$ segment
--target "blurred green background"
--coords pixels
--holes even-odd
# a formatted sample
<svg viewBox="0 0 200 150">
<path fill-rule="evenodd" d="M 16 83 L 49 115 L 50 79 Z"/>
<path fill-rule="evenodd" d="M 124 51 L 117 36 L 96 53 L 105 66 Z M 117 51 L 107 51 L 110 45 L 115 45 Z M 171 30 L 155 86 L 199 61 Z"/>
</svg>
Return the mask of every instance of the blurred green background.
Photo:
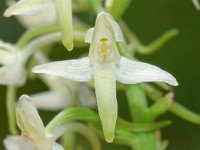
<svg viewBox="0 0 200 150">
<path fill-rule="evenodd" d="M 161 67 L 174 75 L 177 79 L 179 83 L 179 86 L 175 88 L 175 100 L 190 109 L 200 114 L 200 71 L 199 67 L 200 63 L 200 12 L 197 11 L 192 4 L 191 0 L 133 0 L 127 11 L 124 15 L 123 18 L 144 44 L 147 44 L 156 38 L 164 32 L 172 28 L 176 28 L 180 31 L 179 35 L 171 40 L 156 53 L 146 56 L 137 56 L 142 60 Z M 200 149 L 200 126 L 189 123 L 177 117 L 170 113 L 169 113 L 163 117 L 165 118 L 169 118 L 173 121 L 172 125 L 162 130 L 162 135 L 164 139 L 168 139 L 170 142 L 168 150 L 196 150 Z M 0 15 L 0 39 L 14 43 L 23 32 L 24 30 L 13 17 L 8 19 L 4 18 Z M 0 141 L 2 141 L 8 132 L 7 129 L 7 122 L 5 106 L 5 87 L 0 85 Z M 3 14 L 3 12 L 6 8 L 3 0 L 0 1 L 0 14 Z M 25 91 L 38 90 L 37 84 L 33 85 L 37 89 L 31 89 L 33 86 L 27 86 Z M 1 142 L 0 149 L 4 149 Z M 59 55 L 59 51 L 57 51 L 57 55 Z M 109 145 L 108 149 L 112 149 Z M 123 149 L 123 147 L 119 147 L 119 149 Z M 66 55 L 70 53 L 65 53 Z"/>
</svg>

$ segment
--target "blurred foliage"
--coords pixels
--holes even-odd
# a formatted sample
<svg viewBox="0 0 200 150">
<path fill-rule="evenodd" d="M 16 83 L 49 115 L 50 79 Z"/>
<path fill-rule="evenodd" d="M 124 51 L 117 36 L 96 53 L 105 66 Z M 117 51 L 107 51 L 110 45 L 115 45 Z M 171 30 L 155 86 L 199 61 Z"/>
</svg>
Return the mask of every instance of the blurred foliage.
<svg viewBox="0 0 200 150">
<path fill-rule="evenodd" d="M 180 32 L 179 36 L 176 37 L 170 41 L 156 53 L 146 56 L 142 56 L 138 55 L 137 57 L 144 61 L 160 67 L 172 73 L 177 79 L 179 83 L 179 86 L 175 88 L 175 100 L 192 110 L 200 114 L 200 92 L 198 91 L 200 88 L 200 71 L 199 67 L 200 61 L 200 12 L 197 11 L 192 4 L 191 0 L 133 0 L 123 17 L 126 22 L 139 38 L 142 43 L 147 44 L 167 30 L 173 28 L 178 28 Z M 194 125 L 184 121 L 169 113 L 162 118 L 169 118 L 173 121 L 172 125 L 162 130 L 163 138 L 168 139 L 170 142 L 168 150 L 195 150 L 200 149 L 200 126 Z M 14 43 L 23 32 L 24 30 L 13 17 L 9 18 L 4 18 L 0 15 L 0 38 L 6 41 Z M 0 107 L 1 105 L 0 114 L 0 140 L 2 141 L 7 133 L 7 123 L 5 105 L 5 87 L 0 86 Z M 31 81 L 26 87 L 19 90 L 18 94 L 24 92 L 28 94 L 31 92 L 46 88 L 45 86 L 38 86 L 39 82 Z M 53 51 L 52 58 L 65 58 L 76 55 L 75 53 L 81 52 L 81 50 L 71 52 L 67 52 L 62 48 Z M 119 113 L 123 118 L 128 118 L 127 113 L 122 108 L 127 108 L 127 103 L 123 98 L 123 93 L 119 92 L 118 95 L 118 99 L 120 107 Z M 105 143 L 106 147 L 105 149 L 122 149 L 122 146 L 113 146 Z M 41 112 L 42 116 L 46 121 L 50 119 L 53 113 L 47 116 L 47 112 Z M 3 14 L 6 7 L 2 0 L 0 3 L 0 14 Z M 0 149 L 4 149 L 3 148 L 1 143 Z M 94 16 L 90 16 L 87 18 L 91 18 Z"/>
</svg>

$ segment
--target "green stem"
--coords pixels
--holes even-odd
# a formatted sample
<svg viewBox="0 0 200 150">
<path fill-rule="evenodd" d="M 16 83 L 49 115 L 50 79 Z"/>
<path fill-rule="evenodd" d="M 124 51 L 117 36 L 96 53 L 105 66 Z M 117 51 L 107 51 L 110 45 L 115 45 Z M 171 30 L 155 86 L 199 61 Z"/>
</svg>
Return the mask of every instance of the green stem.
<svg viewBox="0 0 200 150">
<path fill-rule="evenodd" d="M 200 115 L 198 114 L 193 112 L 180 104 L 176 102 L 173 102 L 172 106 L 170 107 L 170 111 L 181 118 L 189 122 L 200 125 Z M 151 100 L 156 101 L 158 100 L 162 97 L 163 93 L 155 88 L 149 84 L 145 84 L 147 83 L 143 84 L 143 86 L 145 90 L 145 91 L 150 98 Z"/>
<path fill-rule="evenodd" d="M 49 123 L 46 128 L 48 131 L 52 132 L 62 125 L 71 121 L 84 121 L 92 123 L 95 126 L 97 126 L 101 124 L 98 116 L 96 113 L 90 110 L 83 108 L 71 108 L 66 110 L 65 110 L 61 112 L 57 115 Z"/>
<path fill-rule="evenodd" d="M 196 113 L 195 113 L 181 105 L 175 102 L 174 102 L 170 110 L 172 112 L 183 119 L 189 122 L 200 125 L 200 115 Z"/>
<path fill-rule="evenodd" d="M 16 87 L 12 85 L 9 85 L 7 89 L 7 101 L 6 99 L 7 110 L 8 122 L 10 134 L 15 135 L 18 133 L 17 130 L 16 124 L 15 109 L 15 105 L 16 91 Z"/>
<path fill-rule="evenodd" d="M 56 25 L 43 25 L 41 26 L 32 28 L 25 32 L 17 42 L 16 45 L 16 47 L 21 48 L 25 47 L 31 40 L 41 35 L 54 32 L 58 31 L 58 26 Z"/>
<path fill-rule="evenodd" d="M 147 112 L 148 112 L 147 100 L 145 96 L 145 94 L 142 88 L 138 85 L 132 85 L 127 88 L 127 92 L 126 92 L 130 109 L 131 111 L 132 118 L 135 123 L 148 123 L 152 121 L 150 120 L 149 120 Z M 132 145 L 131 147 L 135 150 L 159 150 L 159 146 L 158 146 L 160 142 L 156 137 L 155 131 L 150 131 L 152 132 L 134 133 L 133 136 L 132 141 Z"/>
<path fill-rule="evenodd" d="M 147 114 L 148 110 L 147 101 L 146 97 L 142 89 L 139 85 L 132 85 L 128 86 L 126 93 L 127 95 L 129 106 L 131 112 L 132 120 L 138 123 L 142 123 L 147 121 Z"/>
<path fill-rule="evenodd" d="M 46 44 L 58 42 L 61 40 L 61 34 L 59 32 L 56 32 L 52 33 L 46 34 L 35 39 L 28 43 L 23 49 L 24 62 L 26 62 L 27 59 L 33 54 L 35 50 L 37 50 L 43 46 L 48 45 Z M 84 46 L 84 47 L 88 45 L 83 43 L 84 39 L 85 32 L 81 31 L 74 31 L 74 41 L 76 41 L 80 43 L 82 42 L 82 45 L 78 45 L 80 46 Z"/>
<path fill-rule="evenodd" d="M 152 53 L 156 51 L 161 47 L 167 42 L 174 37 L 178 35 L 178 33 L 179 33 L 177 29 L 171 29 L 163 34 L 155 40 L 149 44 L 147 45 L 143 45 L 139 40 L 137 37 L 131 30 L 123 20 L 120 20 L 119 22 L 121 27 L 122 27 L 123 32 L 124 32 L 126 37 L 130 44 L 131 49 L 130 49 L 133 54 L 134 54 L 135 50 L 136 51 L 142 54 L 148 54 Z"/>
<path fill-rule="evenodd" d="M 155 40 L 146 46 L 141 45 L 143 44 L 138 45 L 137 49 L 139 53 L 144 54 L 149 54 L 154 52 L 161 48 L 164 44 L 174 37 L 178 35 L 178 33 L 179 33 L 177 29 L 172 29 L 168 31 L 163 34 Z"/>
<path fill-rule="evenodd" d="M 64 148 L 65 149 L 70 150 L 74 150 L 75 148 L 75 141 L 76 135 L 73 133 L 68 133 L 70 132 L 66 133 L 61 137 L 61 143 Z"/>
<path fill-rule="evenodd" d="M 119 20 L 119 23 L 127 40 L 131 48 L 128 49 L 130 53 L 131 52 L 134 56 L 135 51 L 137 46 L 140 45 L 140 42 L 134 32 L 132 32 L 132 31 L 128 26 L 123 20 Z"/>
<path fill-rule="evenodd" d="M 168 93 L 168 94 L 161 98 L 157 100 L 155 104 L 152 105 L 149 109 L 148 114 L 150 119 L 153 120 L 157 119 L 159 116 L 167 112 L 167 110 L 168 112 L 171 106 L 172 106 L 173 100 L 173 95 L 172 93 Z"/>
</svg>

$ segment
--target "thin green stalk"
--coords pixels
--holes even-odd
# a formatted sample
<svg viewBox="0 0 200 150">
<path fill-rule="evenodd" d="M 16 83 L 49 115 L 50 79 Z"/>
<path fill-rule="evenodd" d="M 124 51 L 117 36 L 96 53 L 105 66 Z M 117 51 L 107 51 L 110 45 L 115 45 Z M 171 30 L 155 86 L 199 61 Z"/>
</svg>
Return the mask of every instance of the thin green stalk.
<svg viewBox="0 0 200 150">
<path fill-rule="evenodd" d="M 173 94 L 171 93 L 169 93 L 167 94 L 156 101 L 155 104 L 154 104 L 149 108 L 148 115 L 151 120 L 155 120 L 156 119 L 161 115 L 167 112 L 167 110 L 168 112 L 173 103 Z"/>
<path fill-rule="evenodd" d="M 76 135 L 73 133 L 68 133 L 70 132 L 66 133 L 61 137 L 61 143 L 64 148 L 68 150 L 74 150 L 75 148 L 75 141 Z"/>
<path fill-rule="evenodd" d="M 8 122 L 9 130 L 10 134 L 15 135 L 18 133 L 17 130 L 16 124 L 15 109 L 15 105 L 16 91 L 16 87 L 12 85 L 9 85 L 7 89 L 7 94 L 6 98 L 7 97 L 6 101 L 7 109 Z"/>
<path fill-rule="evenodd" d="M 74 132 L 78 133 L 82 135 L 87 138 L 90 143 L 92 147 L 92 149 L 99 150 L 101 150 L 101 146 L 98 139 L 94 133 L 90 128 L 85 125 L 80 123 L 72 122 L 73 123 L 68 123 L 64 125 L 59 128 L 53 133 L 57 134 L 56 133 L 60 134 L 56 136 L 58 137 L 62 136 L 63 133 L 70 132 L 68 133 Z"/>
<path fill-rule="evenodd" d="M 25 47 L 31 40 L 41 35 L 50 33 L 58 31 L 58 26 L 56 25 L 43 25 L 41 26 L 32 28 L 26 31 L 17 42 L 16 45 L 16 47 L 21 48 Z"/>
<path fill-rule="evenodd" d="M 193 112 L 180 104 L 174 101 L 171 107 L 170 106 L 170 111 L 174 114 L 183 119 L 189 122 L 200 125 L 200 115 L 194 112 Z M 160 99 L 162 97 L 163 93 L 152 86 L 153 85 L 148 84 L 144 83 L 146 84 L 143 84 L 143 86 L 145 90 L 145 91 L 150 98 L 151 100 L 156 101 Z"/>
<path fill-rule="evenodd" d="M 142 54 L 148 54 L 152 53 L 156 51 L 161 47 L 167 42 L 174 37 L 178 35 L 179 31 L 176 29 L 171 29 L 167 31 L 155 40 L 149 44 L 147 45 L 143 45 L 139 40 L 137 37 L 126 24 L 123 20 L 120 20 L 119 22 L 121 27 L 122 27 L 123 32 L 124 32 L 126 37 L 130 44 L 131 49 L 130 49 L 133 54 L 134 54 L 135 50 L 136 51 Z"/>
<path fill-rule="evenodd" d="M 89 122 L 95 126 L 99 126 L 101 124 L 100 121 L 99 116 L 94 112 L 90 110 L 83 108 L 72 108 L 65 110 L 61 112 L 52 119 L 46 127 L 47 130 L 51 132 L 52 132 L 62 125 L 71 121 L 84 121 Z"/>
<path fill-rule="evenodd" d="M 195 113 L 181 105 L 175 102 L 174 102 L 170 110 L 172 112 L 183 119 L 189 122 L 200 125 L 200 115 L 196 113 Z"/>
<path fill-rule="evenodd" d="M 145 46 L 141 44 L 142 45 L 138 45 L 137 49 L 139 53 L 144 54 L 150 54 L 158 50 L 166 43 L 171 39 L 176 36 L 178 35 L 179 31 L 176 29 L 171 29 L 167 31 L 160 36 L 155 40 L 149 44 Z"/>
</svg>

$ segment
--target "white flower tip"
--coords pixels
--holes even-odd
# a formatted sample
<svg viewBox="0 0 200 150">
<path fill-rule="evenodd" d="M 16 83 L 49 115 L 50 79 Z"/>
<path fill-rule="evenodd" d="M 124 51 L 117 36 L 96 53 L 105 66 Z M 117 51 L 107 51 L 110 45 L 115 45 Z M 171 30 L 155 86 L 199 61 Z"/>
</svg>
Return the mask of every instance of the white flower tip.
<svg viewBox="0 0 200 150">
<path fill-rule="evenodd" d="M 94 32 L 94 28 L 92 28 L 88 29 L 88 31 L 86 32 L 85 39 L 86 44 L 87 43 L 91 43 L 92 41 L 93 36 Z"/>
<path fill-rule="evenodd" d="M 30 101 L 30 97 L 28 95 L 22 94 L 24 95 L 21 95 L 19 99 L 19 103 L 21 103 L 21 104 L 25 102 L 26 101 Z"/>
<path fill-rule="evenodd" d="M 10 17 L 12 15 L 9 10 L 8 8 L 4 13 L 3 16 L 6 17 Z"/>
<path fill-rule="evenodd" d="M 121 42 L 125 40 L 124 39 L 122 31 L 119 25 L 118 24 L 113 18 L 110 14 L 102 11 L 102 12 L 99 13 L 97 17 L 97 20 L 99 20 L 103 18 L 107 18 L 106 19 L 110 24 L 111 25 L 114 32 L 115 38 L 115 39 L 117 42 Z"/>
<path fill-rule="evenodd" d="M 114 133 L 106 133 L 105 136 L 106 142 L 111 143 L 113 142 L 114 138 Z"/>
<path fill-rule="evenodd" d="M 166 81 L 165 82 L 173 86 L 178 86 L 178 83 L 176 79 L 174 78 L 176 77 L 174 77 L 170 74 L 166 77 Z"/>
<path fill-rule="evenodd" d="M 173 86 L 178 86 L 178 83 L 176 79 L 174 78 L 173 82 L 172 83 Z"/>
<path fill-rule="evenodd" d="M 32 68 L 32 72 L 35 73 L 41 73 L 41 71 L 40 66 L 36 66 Z"/>
<path fill-rule="evenodd" d="M 15 4 L 7 8 L 4 12 L 3 16 L 5 17 L 9 17 L 13 15 L 20 15 L 21 13 L 19 8 L 21 7 L 18 7 L 18 5 Z M 17 7 L 16 7 L 16 6 L 17 6 Z"/>
</svg>

